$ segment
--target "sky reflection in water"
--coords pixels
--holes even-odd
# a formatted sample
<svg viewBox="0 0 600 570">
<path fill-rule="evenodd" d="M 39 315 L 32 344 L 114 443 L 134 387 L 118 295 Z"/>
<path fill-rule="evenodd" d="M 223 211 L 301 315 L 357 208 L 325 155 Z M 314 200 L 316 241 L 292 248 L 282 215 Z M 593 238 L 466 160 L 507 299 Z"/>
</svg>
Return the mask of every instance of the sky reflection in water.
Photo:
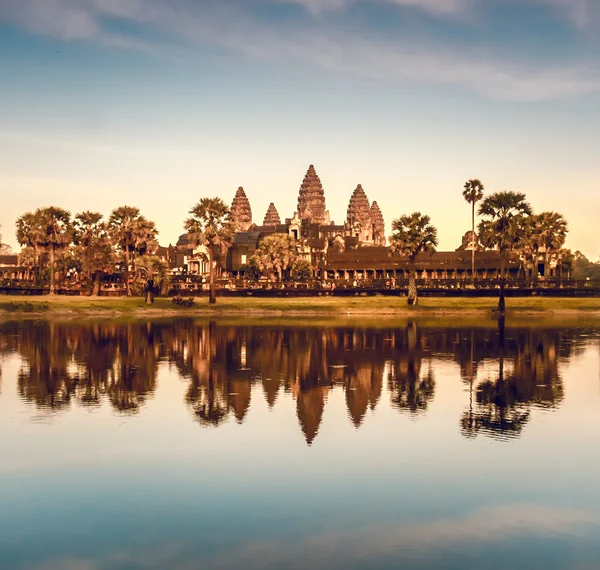
<svg viewBox="0 0 600 570">
<path fill-rule="evenodd" d="M 181 320 L 128 324 L 101 322 L 92 324 L 29 322 L 0 324 L 0 453 L 0 568 L 30 569 L 355 568 L 495 568 L 594 569 L 600 567 L 600 462 L 597 451 L 600 440 L 600 329 L 592 327 L 527 329 L 506 327 L 503 336 L 496 327 L 431 327 L 412 323 L 375 329 L 346 326 L 246 326 Z"/>
</svg>

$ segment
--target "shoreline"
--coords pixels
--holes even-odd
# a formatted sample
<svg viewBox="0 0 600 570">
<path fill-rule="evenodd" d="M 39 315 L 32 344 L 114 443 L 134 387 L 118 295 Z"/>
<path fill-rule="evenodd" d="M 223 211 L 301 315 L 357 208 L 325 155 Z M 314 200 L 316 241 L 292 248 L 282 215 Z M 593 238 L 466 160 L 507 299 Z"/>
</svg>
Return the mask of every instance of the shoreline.
<svg viewBox="0 0 600 570">
<path fill-rule="evenodd" d="M 334 318 L 359 317 L 372 320 L 377 318 L 472 317 L 495 319 L 496 298 L 463 298 L 421 297 L 417 307 L 407 307 L 406 297 L 356 297 L 278 298 L 274 299 L 219 297 L 216 305 L 209 305 L 206 298 L 196 298 L 194 306 L 189 308 L 175 306 L 169 298 L 157 298 L 153 305 L 146 305 L 142 297 L 71 297 L 47 296 L 0 296 L 0 319 L 19 317 L 73 317 L 106 318 L 130 317 L 138 319 L 166 318 L 231 317 L 263 318 L 270 317 L 283 317 L 300 318 L 325 317 Z M 575 318 L 582 317 L 600 318 L 600 298 L 507 298 L 507 317 Z"/>
</svg>

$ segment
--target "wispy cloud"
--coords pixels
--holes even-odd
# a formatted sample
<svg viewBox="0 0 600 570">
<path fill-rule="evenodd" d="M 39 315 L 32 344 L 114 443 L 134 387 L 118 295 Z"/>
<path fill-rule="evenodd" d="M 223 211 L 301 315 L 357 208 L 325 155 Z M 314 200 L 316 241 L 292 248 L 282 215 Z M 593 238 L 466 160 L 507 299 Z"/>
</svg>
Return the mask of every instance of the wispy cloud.
<svg viewBox="0 0 600 570">
<path fill-rule="evenodd" d="M 0 17 L 33 33 L 44 34 L 64 40 L 88 40 L 122 48 L 160 49 L 150 38 L 157 32 L 189 47 L 210 45 L 249 57 L 318 67 L 338 73 L 350 74 L 380 81 L 418 81 L 465 87 L 488 97 L 524 101 L 534 101 L 581 93 L 600 91 L 600 74 L 596 59 L 557 64 L 546 62 L 538 63 L 522 54 L 495 53 L 481 45 L 461 45 L 442 35 L 417 38 L 401 35 L 393 37 L 379 33 L 377 29 L 349 24 L 341 16 L 289 21 L 275 25 L 260 18 L 251 9 L 252 3 L 179 0 L 50 0 L 0 0 Z M 481 5 L 482 0 L 370 0 L 371 5 L 385 3 L 418 9 L 437 18 L 457 14 Z M 597 5 L 590 0 L 519 0 L 552 8 L 565 13 L 577 26 L 585 26 L 595 19 Z M 368 4 L 367 0 L 271 0 L 271 2 L 302 5 L 314 14 L 344 8 L 352 4 Z M 113 31 L 109 22 L 115 19 L 128 21 L 145 30 L 146 40 Z"/>
</svg>

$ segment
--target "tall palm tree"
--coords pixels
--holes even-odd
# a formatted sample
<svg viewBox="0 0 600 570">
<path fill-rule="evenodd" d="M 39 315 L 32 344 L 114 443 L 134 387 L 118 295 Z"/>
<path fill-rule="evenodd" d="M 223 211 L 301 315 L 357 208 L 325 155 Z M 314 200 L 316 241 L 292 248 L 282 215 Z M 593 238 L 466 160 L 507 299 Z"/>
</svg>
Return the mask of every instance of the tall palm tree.
<svg viewBox="0 0 600 570">
<path fill-rule="evenodd" d="M 463 198 L 472 205 L 472 231 L 471 235 L 472 257 L 472 278 L 475 279 L 475 204 L 483 199 L 483 194 L 484 186 L 479 179 L 471 179 L 464 183 Z"/>
<path fill-rule="evenodd" d="M 566 220 L 561 214 L 554 212 L 543 212 L 535 216 L 537 240 L 539 247 L 544 249 L 545 268 L 547 272 L 548 264 L 551 256 L 556 255 L 562 248 L 565 242 L 568 230 L 568 225 Z"/>
<path fill-rule="evenodd" d="M 404 215 L 392 222 L 392 235 L 390 239 L 390 253 L 399 253 L 408 259 L 409 265 L 409 274 L 408 305 L 416 305 L 418 301 L 417 290 L 415 276 L 415 261 L 418 254 L 422 252 L 433 254 L 438 243 L 437 234 L 437 229 L 430 224 L 430 217 L 419 212 L 416 212 L 410 215 Z"/>
<path fill-rule="evenodd" d="M 184 226 L 192 243 L 196 246 L 202 245 L 206 247 L 209 257 L 209 303 L 214 304 L 216 300 L 214 283 L 215 271 L 215 261 L 218 254 L 227 250 L 233 242 L 235 237 L 236 224 L 226 203 L 220 198 L 202 198 L 189 212 L 192 216 L 186 220 Z"/>
<path fill-rule="evenodd" d="M 526 202 L 524 194 L 510 191 L 495 192 L 483 200 L 479 208 L 479 214 L 484 218 L 480 223 L 478 229 L 481 242 L 485 247 L 498 250 L 500 255 L 500 289 L 498 311 L 504 314 L 505 310 L 504 290 L 505 286 L 505 268 L 508 254 L 516 249 L 521 242 L 525 233 L 525 219 L 532 214 L 531 206 Z"/>
<path fill-rule="evenodd" d="M 156 239 L 157 231 L 154 224 L 141 215 L 138 208 L 127 206 L 124 206 L 114 209 L 108 220 L 108 230 L 111 236 L 114 246 L 124 254 L 126 289 L 127 295 L 131 297 L 130 270 L 130 265 L 136 253 L 144 254 L 156 245 Z"/>
<path fill-rule="evenodd" d="M 35 215 L 39 230 L 39 244 L 48 250 L 50 259 L 49 261 L 50 269 L 50 295 L 55 294 L 56 290 L 55 279 L 55 264 L 56 252 L 61 249 L 65 248 L 71 243 L 73 235 L 70 212 L 61 208 L 55 207 L 49 207 L 36 210 Z"/>
</svg>

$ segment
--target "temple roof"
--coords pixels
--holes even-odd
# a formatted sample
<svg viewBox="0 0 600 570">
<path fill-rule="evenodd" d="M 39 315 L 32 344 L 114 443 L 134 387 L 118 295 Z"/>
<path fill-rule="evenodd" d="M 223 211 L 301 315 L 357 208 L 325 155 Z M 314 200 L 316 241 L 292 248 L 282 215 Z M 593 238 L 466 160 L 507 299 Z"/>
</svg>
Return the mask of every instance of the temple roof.
<svg viewBox="0 0 600 570">
<path fill-rule="evenodd" d="M 327 269 L 407 269 L 409 264 L 407 259 L 399 255 L 390 256 L 388 247 L 360 247 L 356 249 L 343 252 L 328 251 L 326 258 Z M 456 252 L 437 252 L 432 255 L 423 252 L 416 257 L 415 266 L 419 269 L 471 269 L 471 252 L 458 251 Z M 483 269 L 496 269 L 500 267 L 500 257 L 497 251 L 480 251 L 475 254 L 476 268 Z M 519 259 L 512 258 L 507 261 L 507 267 L 519 267 Z"/>
</svg>

